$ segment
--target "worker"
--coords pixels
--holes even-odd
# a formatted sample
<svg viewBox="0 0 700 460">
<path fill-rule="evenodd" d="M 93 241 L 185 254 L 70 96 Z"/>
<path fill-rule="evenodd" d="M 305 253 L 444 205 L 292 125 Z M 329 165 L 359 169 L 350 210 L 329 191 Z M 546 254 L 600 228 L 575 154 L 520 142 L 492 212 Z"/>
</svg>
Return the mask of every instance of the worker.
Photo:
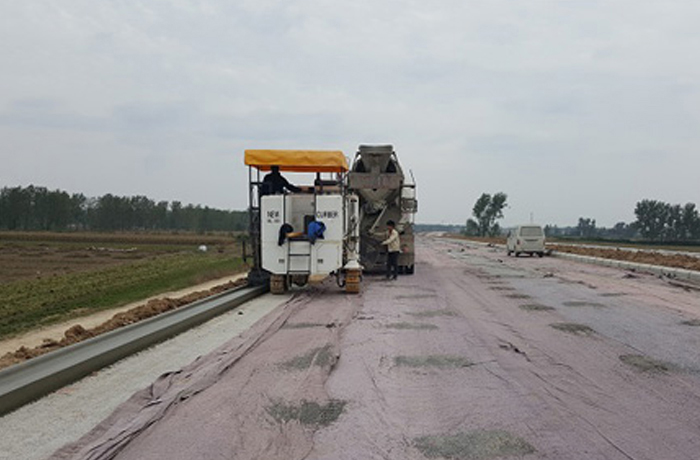
<svg viewBox="0 0 700 460">
<path fill-rule="evenodd" d="M 399 234 L 395 227 L 395 223 L 392 219 L 387 222 L 387 231 L 388 237 L 381 244 L 387 246 L 387 279 L 396 280 L 398 275 L 398 259 L 400 252 L 400 239 Z"/>
<path fill-rule="evenodd" d="M 288 182 L 280 173 L 279 166 L 271 166 L 271 172 L 266 175 L 263 179 L 261 193 L 261 195 L 280 194 L 286 189 L 294 193 L 299 193 L 302 189 Z"/>
</svg>

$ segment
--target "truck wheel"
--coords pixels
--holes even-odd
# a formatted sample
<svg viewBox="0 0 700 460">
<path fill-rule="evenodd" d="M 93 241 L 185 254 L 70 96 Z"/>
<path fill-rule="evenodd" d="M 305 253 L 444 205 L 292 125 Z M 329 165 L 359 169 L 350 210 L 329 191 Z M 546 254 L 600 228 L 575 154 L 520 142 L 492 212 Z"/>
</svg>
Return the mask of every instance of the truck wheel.
<svg viewBox="0 0 700 460">
<path fill-rule="evenodd" d="M 351 294 L 357 294 L 360 292 L 360 288 L 361 274 L 360 270 L 347 270 L 345 277 L 345 287 L 346 293 Z"/>
<path fill-rule="evenodd" d="M 520 252 L 519 251 L 515 251 L 514 254 L 516 258 L 520 256 Z"/>
<path fill-rule="evenodd" d="M 281 275 L 273 274 L 270 278 L 270 292 L 276 295 L 283 294 L 286 290 L 286 275 Z"/>
<path fill-rule="evenodd" d="M 407 266 L 405 270 L 405 273 L 409 275 L 413 275 L 415 272 L 415 265 L 410 265 L 412 266 Z"/>
<path fill-rule="evenodd" d="M 538 252 L 538 255 L 541 259 L 544 255 L 544 252 Z"/>
</svg>

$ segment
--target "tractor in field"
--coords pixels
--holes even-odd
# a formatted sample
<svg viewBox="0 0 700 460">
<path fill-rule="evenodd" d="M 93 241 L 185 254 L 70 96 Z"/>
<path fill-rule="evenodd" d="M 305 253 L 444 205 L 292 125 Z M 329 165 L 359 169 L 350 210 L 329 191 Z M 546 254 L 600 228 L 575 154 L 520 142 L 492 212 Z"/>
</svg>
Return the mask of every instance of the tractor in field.
<svg viewBox="0 0 700 460">
<path fill-rule="evenodd" d="M 360 241 L 359 228 L 359 198 L 347 188 L 346 176 L 349 170 L 347 159 L 341 151 L 293 150 L 245 150 L 245 163 L 249 168 L 249 192 L 250 238 L 253 251 L 254 264 L 249 276 L 249 283 L 264 283 L 268 278 L 271 292 L 277 294 L 285 292 L 292 284 L 304 285 L 313 275 L 335 275 L 338 285 L 351 294 L 360 291 L 361 269 L 359 262 Z M 302 186 L 291 185 L 281 176 L 281 172 L 302 173 L 311 178 L 310 184 Z M 262 179 L 261 173 L 267 173 Z"/>
</svg>

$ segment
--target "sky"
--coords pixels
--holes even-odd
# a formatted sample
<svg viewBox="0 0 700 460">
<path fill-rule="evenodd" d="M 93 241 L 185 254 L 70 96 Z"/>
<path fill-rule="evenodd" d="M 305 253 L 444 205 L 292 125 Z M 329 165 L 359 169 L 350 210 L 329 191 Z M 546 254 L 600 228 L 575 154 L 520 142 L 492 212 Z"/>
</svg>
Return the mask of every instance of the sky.
<svg viewBox="0 0 700 460">
<path fill-rule="evenodd" d="M 0 5 L 0 186 L 38 185 L 96 196 L 109 193 L 204 205 L 225 209 L 247 208 L 247 170 L 242 161 L 245 148 L 339 149 L 352 159 L 359 144 L 392 144 L 404 168 L 413 171 L 417 184 L 420 223 L 464 223 L 481 193 L 506 192 L 509 200 L 502 226 L 528 222 L 575 226 L 580 216 L 594 218 L 601 227 L 634 220 L 634 204 L 643 199 L 700 203 L 700 2 L 689 0 L 482 0 L 355 0 L 348 2 L 316 0 L 128 0 L 5 0 Z"/>
</svg>

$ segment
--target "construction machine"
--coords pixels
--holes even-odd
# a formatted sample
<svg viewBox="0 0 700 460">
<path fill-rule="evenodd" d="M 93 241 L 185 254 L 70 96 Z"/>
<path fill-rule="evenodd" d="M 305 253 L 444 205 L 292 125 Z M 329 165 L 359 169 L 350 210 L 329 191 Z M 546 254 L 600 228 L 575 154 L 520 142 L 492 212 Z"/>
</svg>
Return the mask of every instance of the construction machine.
<svg viewBox="0 0 700 460">
<path fill-rule="evenodd" d="M 339 151 L 299 150 L 245 150 L 245 164 L 249 166 L 249 192 L 250 238 L 254 257 L 253 266 L 249 274 L 249 284 L 259 284 L 269 282 L 271 292 L 276 295 L 285 292 L 292 283 L 304 285 L 312 275 L 335 275 L 339 285 L 349 293 L 356 293 L 360 291 L 361 269 L 359 262 L 359 198 L 347 189 L 346 176 L 349 169 L 346 157 Z M 316 176 L 311 185 L 299 187 L 291 185 L 279 176 L 280 172 L 311 173 Z M 272 183 L 261 177 L 261 173 L 275 170 L 277 185 L 284 183 L 290 190 L 286 190 L 282 187 L 269 187 Z"/>
<path fill-rule="evenodd" d="M 400 235 L 401 245 L 401 252 L 399 256 L 399 273 L 414 274 L 415 268 L 414 234 L 413 229 L 415 215 L 417 211 L 416 186 L 412 174 L 410 178 L 405 175 L 392 145 L 360 145 L 356 154 L 348 175 L 348 189 L 359 197 L 360 215 L 359 221 L 360 247 L 360 261 L 365 271 L 375 271 L 383 270 L 386 264 L 387 254 L 386 248 L 380 244 L 386 237 L 386 224 L 390 219 L 397 223 L 396 228 Z"/>
</svg>

